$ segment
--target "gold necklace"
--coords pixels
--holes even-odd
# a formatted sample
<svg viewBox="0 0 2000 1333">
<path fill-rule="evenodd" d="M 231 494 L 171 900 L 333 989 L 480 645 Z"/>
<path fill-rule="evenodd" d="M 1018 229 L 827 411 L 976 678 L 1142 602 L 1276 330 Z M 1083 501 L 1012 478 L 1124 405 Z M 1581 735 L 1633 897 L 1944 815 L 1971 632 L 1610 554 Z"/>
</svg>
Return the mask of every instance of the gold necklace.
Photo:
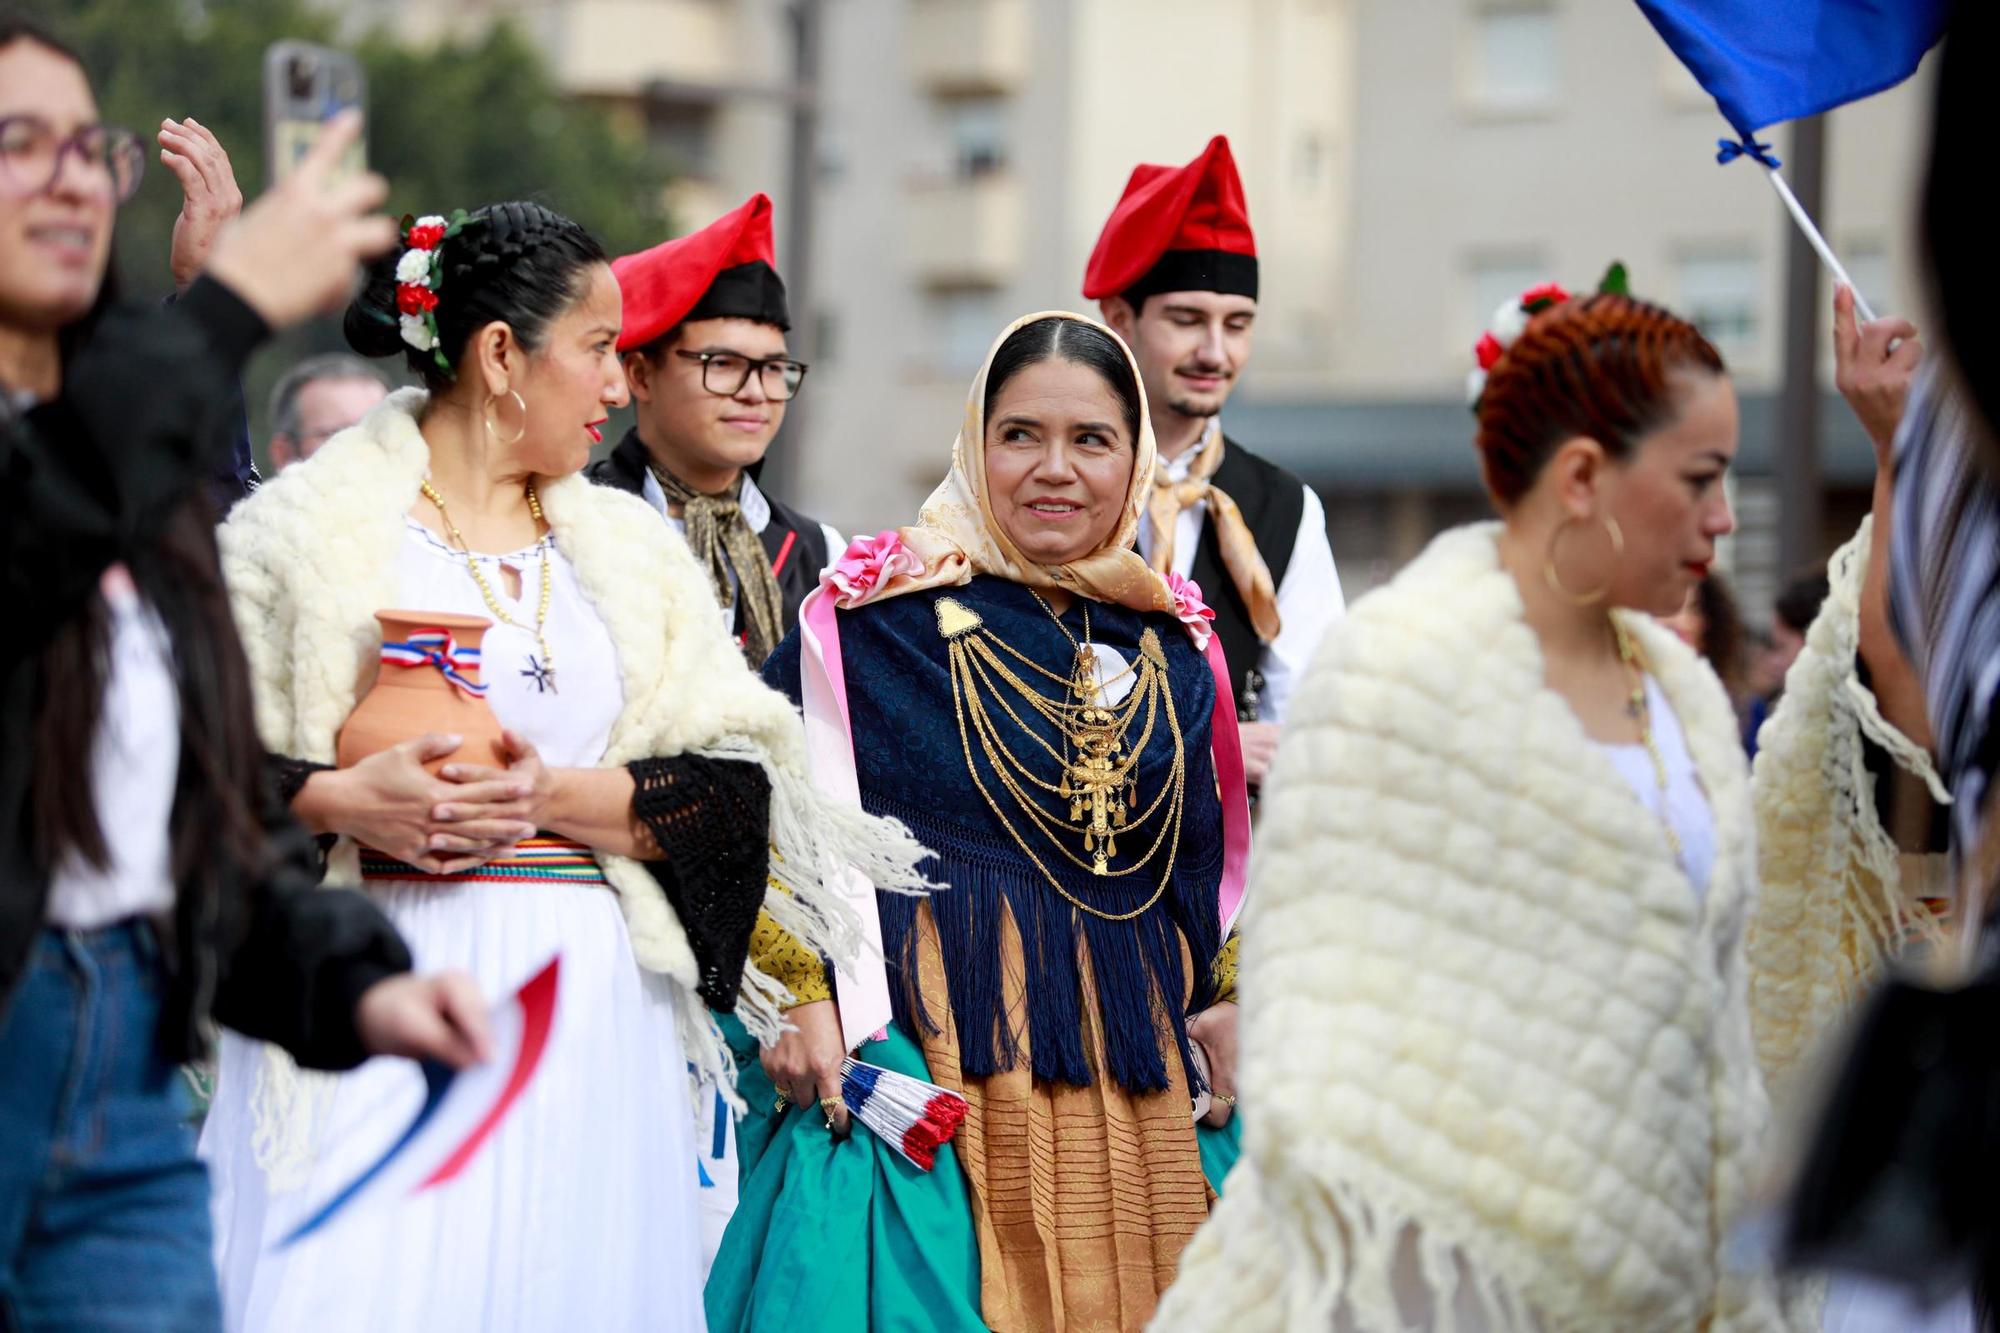
<svg viewBox="0 0 2000 1333">
<path fill-rule="evenodd" d="M 1129 672 L 1137 676 L 1129 697 L 1119 706 L 1100 706 L 1093 651 L 1062 627 L 1077 656 L 1067 679 L 1039 665 L 986 629 L 980 615 L 952 597 L 935 604 L 939 630 L 946 641 L 963 756 L 976 789 L 1016 845 L 1064 900 L 1089 915 L 1112 922 L 1136 919 L 1157 904 L 1171 885 L 1185 805 L 1186 756 L 1162 650 L 1156 635 L 1148 629 Z M 974 741 L 1012 804 L 1067 861 L 1098 877 L 1123 878 L 1150 867 L 1166 849 L 1158 885 L 1143 903 L 1125 912 L 1108 912 L 1072 894 L 1038 853 L 982 777 L 975 758 Z M 1145 811 L 1136 811 L 1138 763 L 1163 711 L 1174 749 L 1171 776 Z M 987 705 L 988 696 L 1008 719 L 1056 762 L 1057 778 L 1050 783 L 1008 745 L 1003 730 Z M 1121 870 L 1109 867 L 1119 833 L 1135 834 L 1159 817 L 1159 828 L 1146 853 Z M 1012 657 L 1064 688 L 1068 698 L 1051 699 L 1018 675 L 1006 660 Z M 1063 739 L 1060 751 L 1024 720 L 1016 702 L 1051 725 Z M 1030 787 L 1067 802 L 1067 820 L 1044 808 Z M 1125 738 L 1143 711 L 1146 720 L 1137 742 L 1128 745 Z M 1085 855 L 1079 856 L 1069 844 L 1080 837 Z"/>
<path fill-rule="evenodd" d="M 1668 795 L 1669 779 L 1664 758 L 1653 731 L 1644 666 L 1637 649 L 1625 627 L 1614 616 L 1611 621 L 1621 663 L 1633 673 L 1634 683 L 1627 705 L 1628 712 L 1638 721 L 1642 743 L 1649 757 L 1660 795 L 1660 822 L 1672 855 L 1677 863 L 1681 861 L 1683 851 L 1681 842 L 1670 820 L 1668 812 Z"/>
<path fill-rule="evenodd" d="M 552 652 L 545 634 L 545 625 L 552 598 L 551 560 L 548 548 L 551 535 L 545 531 L 537 544 L 540 556 L 540 585 L 538 609 L 532 632 L 540 649 L 540 659 L 530 656 L 528 669 L 521 673 L 535 682 L 538 691 L 557 692 Z M 451 540 L 462 553 L 467 567 L 489 609 L 497 620 L 514 628 L 523 628 L 502 607 L 479 567 L 478 562 L 463 535 L 451 518 L 441 493 L 426 478 L 421 485 L 422 493 L 436 508 Z M 539 529 L 547 527 L 535 487 L 530 483 L 526 488 L 526 499 L 532 517 Z"/>
<path fill-rule="evenodd" d="M 1108 699 L 1110 686 L 1133 672 L 1137 664 L 1128 664 L 1125 669 L 1099 683 L 1094 676 L 1096 657 L 1091 641 L 1090 608 L 1088 598 L 1083 603 L 1084 637 L 1080 643 L 1038 589 L 1029 589 L 1031 594 L 1069 641 L 1076 655 L 1071 676 L 1067 682 L 1031 661 L 1027 663 L 1052 679 L 1069 684 L 1078 697 L 1087 699 L 1101 693 Z M 1005 644 L 1000 644 L 1026 663 L 1026 658 Z M 1091 689 L 1083 690 L 1080 683 L 1088 677 Z"/>
</svg>

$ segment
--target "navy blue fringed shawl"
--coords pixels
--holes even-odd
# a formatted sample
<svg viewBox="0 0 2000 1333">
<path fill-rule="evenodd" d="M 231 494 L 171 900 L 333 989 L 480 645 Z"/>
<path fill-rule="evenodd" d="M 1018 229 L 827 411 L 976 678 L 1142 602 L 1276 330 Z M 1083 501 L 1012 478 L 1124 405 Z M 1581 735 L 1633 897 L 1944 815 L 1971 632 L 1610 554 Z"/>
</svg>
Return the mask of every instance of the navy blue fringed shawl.
<svg viewBox="0 0 2000 1333">
<path fill-rule="evenodd" d="M 1174 620 L 1092 602 L 1090 638 L 1136 662 L 1142 630 L 1151 624 L 1167 653 L 1170 686 L 1186 752 L 1186 798 L 1173 879 L 1158 904 L 1133 921 L 1106 921 L 1078 910 L 1058 895 L 1000 824 L 970 778 L 955 711 L 946 648 L 935 619 L 935 600 L 950 595 L 979 613 L 990 631 L 1047 669 L 1067 676 L 1075 653 L 1070 641 L 1024 587 L 983 575 L 962 588 L 924 591 L 838 614 L 861 797 L 868 811 L 898 818 L 935 854 L 924 873 L 949 889 L 930 897 L 965 1073 L 981 1077 L 1017 1067 L 1020 1033 L 1004 1012 L 998 941 L 1003 903 L 1017 924 L 1026 968 L 1027 1030 L 1035 1077 L 1087 1087 L 1097 1075 L 1085 1051 L 1079 949 L 1088 946 L 1112 1080 L 1135 1093 L 1164 1090 L 1170 1080 L 1159 1037 L 1170 1030 L 1191 1086 L 1185 1019 L 1213 1001 L 1223 822 L 1210 750 L 1214 686 L 1209 667 Z M 1110 912 L 1129 911 L 1155 892 L 1167 848 L 1144 870 L 1119 878 L 1098 878 L 1059 855 L 998 782 L 975 737 L 972 748 L 983 783 L 1044 863 L 1078 899 Z M 939 1031 L 916 989 L 916 898 L 878 895 L 897 1021 L 913 1034 Z M 1173 746 L 1163 706 L 1138 770 L 1142 811 L 1170 779 Z M 765 666 L 765 680 L 799 699 L 799 644 L 794 631 Z M 1056 778 L 1048 758 L 994 706 L 1008 748 Z M 1126 867 L 1150 848 L 1160 826 L 1153 822 L 1119 839 L 1113 869 Z M 1014 708 L 1061 750 L 1054 729 L 1018 702 Z M 1071 634 L 1084 638 L 1082 603 L 1063 617 Z M 1183 940 L 1196 968 L 1191 987 L 1182 967 Z M 1056 685 L 1036 676 L 1032 683 L 1054 696 Z M 1060 819 L 1054 796 L 1039 792 Z"/>
</svg>

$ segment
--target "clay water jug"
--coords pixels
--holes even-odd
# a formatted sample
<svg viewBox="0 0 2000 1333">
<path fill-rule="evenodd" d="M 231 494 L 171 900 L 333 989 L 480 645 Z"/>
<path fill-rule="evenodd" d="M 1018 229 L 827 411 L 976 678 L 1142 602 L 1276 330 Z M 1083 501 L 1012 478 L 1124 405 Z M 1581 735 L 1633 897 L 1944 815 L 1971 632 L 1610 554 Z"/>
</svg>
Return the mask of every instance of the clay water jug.
<svg viewBox="0 0 2000 1333">
<path fill-rule="evenodd" d="M 502 725 L 483 697 L 479 653 L 484 634 L 493 622 L 482 617 L 423 611 L 383 610 L 375 614 L 382 628 L 383 655 L 373 686 L 349 716 L 337 738 L 337 764 L 344 769 L 373 754 L 429 732 L 456 733 L 464 738 L 459 750 L 425 765 L 434 773 L 447 762 L 499 766 Z"/>
</svg>

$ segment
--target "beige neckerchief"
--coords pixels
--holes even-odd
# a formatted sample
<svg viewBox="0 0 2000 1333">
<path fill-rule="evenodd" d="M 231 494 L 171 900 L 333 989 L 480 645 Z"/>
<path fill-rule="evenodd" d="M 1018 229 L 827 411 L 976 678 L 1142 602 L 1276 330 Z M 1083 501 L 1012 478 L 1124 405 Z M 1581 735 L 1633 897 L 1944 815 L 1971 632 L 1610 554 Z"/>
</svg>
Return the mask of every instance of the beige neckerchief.
<svg viewBox="0 0 2000 1333">
<path fill-rule="evenodd" d="M 1269 643 L 1279 635 L 1281 623 L 1271 574 L 1236 503 L 1212 481 L 1224 458 L 1225 442 L 1217 418 L 1211 418 L 1185 479 L 1172 479 L 1167 461 L 1156 460 L 1152 489 L 1147 501 L 1147 512 L 1153 535 L 1151 567 L 1162 575 L 1174 566 L 1177 520 L 1186 508 L 1206 501 L 1225 566 L 1249 613 L 1260 642 Z"/>
</svg>

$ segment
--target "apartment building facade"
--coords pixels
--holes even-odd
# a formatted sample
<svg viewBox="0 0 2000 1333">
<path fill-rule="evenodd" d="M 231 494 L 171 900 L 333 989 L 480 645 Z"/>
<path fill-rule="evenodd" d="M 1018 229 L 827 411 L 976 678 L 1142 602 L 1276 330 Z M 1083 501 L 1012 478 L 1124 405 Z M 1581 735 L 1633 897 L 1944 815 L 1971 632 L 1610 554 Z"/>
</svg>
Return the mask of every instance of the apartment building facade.
<svg viewBox="0 0 2000 1333">
<path fill-rule="evenodd" d="M 1754 162 L 1717 166 L 1712 149 L 1724 123 L 1632 5 L 1594 0 L 474 0 L 364 0 L 347 8 L 355 22 L 390 21 L 413 38 L 456 33 L 505 17 L 544 49 L 565 89 L 611 107 L 678 169 L 675 215 L 694 226 L 758 188 L 778 198 L 780 253 L 789 251 L 792 99 L 809 96 L 816 116 L 809 290 L 795 293 L 813 374 L 773 455 L 773 478 L 808 507 L 851 532 L 907 520 L 944 471 L 971 376 L 1002 325 L 1025 311 L 1077 307 L 1084 260 L 1133 163 L 1186 161 L 1216 131 L 1229 134 L 1244 177 L 1264 272 L 1255 361 L 1225 419 L 1232 434 L 1295 469 L 1323 493 L 1335 549 L 1352 588 L 1379 581 L 1440 527 L 1483 512 L 1462 391 L 1472 342 L 1501 297 L 1547 277 L 1587 286 L 1614 257 L 1628 264 L 1635 289 L 1693 315 L 1725 351 L 1745 396 L 1741 505 L 1748 529 L 1733 554 L 1755 607 L 1775 584 L 1771 437 L 1780 364 L 1785 220 Z M 1927 124 L 1923 88 L 1910 85 L 1829 118 L 1827 233 L 1879 310 L 1912 310 L 1910 201 Z M 1870 468 L 1866 443 L 1841 410 L 1822 412 L 1830 537 L 1856 516 Z M 808 88 L 794 80 L 793 5 L 817 11 L 819 78 Z"/>
</svg>

